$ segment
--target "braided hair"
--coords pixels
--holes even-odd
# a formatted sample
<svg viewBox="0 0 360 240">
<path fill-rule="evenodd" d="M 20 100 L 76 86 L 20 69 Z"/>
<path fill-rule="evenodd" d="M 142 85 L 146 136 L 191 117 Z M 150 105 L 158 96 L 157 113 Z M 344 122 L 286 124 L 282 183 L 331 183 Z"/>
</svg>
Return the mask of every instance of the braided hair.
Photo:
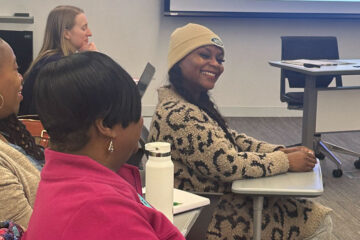
<svg viewBox="0 0 360 240">
<path fill-rule="evenodd" d="M 24 125 L 18 120 L 18 119 L 15 113 L 3 119 L 0 119 L 0 131 L 7 141 L 11 143 L 19 146 L 23 148 L 26 153 L 31 156 L 35 159 L 43 163 L 44 159 L 44 155 L 42 147 L 36 145 L 34 139 L 31 135 L 26 129 Z M 0 37 L 0 47 L 6 42 Z"/>
<path fill-rule="evenodd" d="M 212 102 L 209 96 L 207 91 L 201 92 L 199 100 L 195 101 L 192 95 L 184 88 L 183 83 L 184 78 L 178 61 L 169 71 L 169 80 L 171 84 L 175 89 L 177 93 L 190 103 L 196 105 L 202 110 L 206 112 L 211 118 L 215 120 L 225 133 L 225 137 L 235 146 L 237 145 L 234 139 L 229 131 L 226 121 L 217 109 L 216 105 Z"/>
<path fill-rule="evenodd" d="M 44 161 L 44 154 L 43 150 L 41 146 L 36 145 L 34 138 L 32 136 L 27 130 L 24 124 L 18 120 L 17 115 L 13 114 L 3 119 L 0 119 L 0 131 L 6 139 L 10 143 L 17 145 L 23 148 L 26 153 L 41 163 L 45 162 Z"/>
</svg>

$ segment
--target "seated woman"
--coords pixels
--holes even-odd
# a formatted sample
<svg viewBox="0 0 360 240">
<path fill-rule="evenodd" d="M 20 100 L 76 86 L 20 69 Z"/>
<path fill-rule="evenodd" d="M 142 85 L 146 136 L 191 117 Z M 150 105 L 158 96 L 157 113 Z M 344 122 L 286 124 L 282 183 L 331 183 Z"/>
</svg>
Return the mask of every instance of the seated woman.
<svg viewBox="0 0 360 240">
<path fill-rule="evenodd" d="M 141 101 L 137 87 L 129 74 L 110 58 L 104 54 L 89 51 L 72 55 L 46 65 L 40 73 L 35 85 L 35 99 L 40 118 L 50 137 L 50 149 L 45 150 L 45 165 L 42 171 L 33 213 L 24 240 L 51 239 L 120 239 L 185 239 L 182 235 L 163 214 L 150 206 L 141 196 L 141 184 L 137 168 L 124 164 L 137 149 L 143 121 L 141 114 Z"/>
<path fill-rule="evenodd" d="M 12 49 L 5 41 L 0 38 L 0 221 L 10 220 L 15 222 L 25 228 L 27 227 L 32 211 L 38 184 L 40 180 L 40 175 L 39 171 L 43 165 L 44 156 L 42 148 L 36 145 L 33 138 L 22 123 L 17 119 L 16 115 L 19 109 L 19 105 L 22 98 L 21 92 L 22 88 L 22 76 L 18 73 L 16 59 Z"/>
<path fill-rule="evenodd" d="M 253 235 L 252 199 L 246 196 L 231 193 L 231 183 L 235 180 L 241 179 L 263 177 L 293 171 L 309 171 L 315 166 L 316 160 L 312 151 L 304 147 L 286 148 L 260 141 L 230 129 L 210 98 L 208 91 L 214 88 L 216 82 L 223 71 L 224 49 L 221 39 L 214 33 L 206 27 L 195 24 L 189 24 L 175 30 L 171 35 L 168 59 L 168 69 L 170 85 L 159 89 L 159 102 L 152 120 L 149 136 L 149 141 L 166 141 L 171 143 L 175 172 L 175 187 L 185 190 L 200 192 L 217 192 L 224 193 L 213 215 L 207 234 L 207 239 L 251 239 Z M 330 209 L 313 202 L 304 199 L 284 198 L 264 198 L 264 205 L 262 225 L 262 239 L 303 239 L 314 235 L 324 234 L 323 239 L 328 239 L 331 229 L 331 219 L 328 215 Z"/>
<path fill-rule="evenodd" d="M 64 56 L 72 54 L 78 51 L 93 50 L 97 50 L 95 45 L 93 42 L 89 42 L 89 38 L 93 34 L 88 26 L 88 22 L 83 10 L 74 6 L 57 6 L 48 15 L 42 47 L 38 55 L 24 75 L 24 86 L 23 93 L 24 99 L 21 104 L 19 114 L 22 115 L 37 114 L 37 113 L 33 99 L 33 91 L 35 80 L 39 72 L 47 63 L 55 61 Z"/>
</svg>

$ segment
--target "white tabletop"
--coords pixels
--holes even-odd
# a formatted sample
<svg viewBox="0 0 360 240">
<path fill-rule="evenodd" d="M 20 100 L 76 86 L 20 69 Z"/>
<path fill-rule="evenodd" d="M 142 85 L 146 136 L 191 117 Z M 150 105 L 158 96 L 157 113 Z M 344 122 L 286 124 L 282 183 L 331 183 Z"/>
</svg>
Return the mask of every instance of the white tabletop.
<svg viewBox="0 0 360 240">
<path fill-rule="evenodd" d="M 323 192 L 323 186 L 321 169 L 319 161 L 311 172 L 290 172 L 283 174 L 268 177 L 264 177 L 260 178 L 239 180 L 233 182 L 232 187 L 232 192 L 241 194 L 254 195 L 263 195 L 261 196 L 269 195 L 300 196 L 313 197 L 321 195 Z"/>
<path fill-rule="evenodd" d="M 285 63 L 281 61 L 269 61 L 270 66 L 278 67 L 283 69 L 290 70 L 302 73 L 309 75 L 317 76 L 322 75 L 355 75 L 360 74 L 360 59 L 342 59 L 338 61 L 340 61 L 350 63 L 348 64 L 339 65 L 331 66 L 324 66 L 318 67 L 320 68 L 314 67 L 310 68 L 298 65 L 291 64 Z"/>
<path fill-rule="evenodd" d="M 174 187 L 174 202 L 178 202 L 182 204 L 173 207 L 174 216 L 173 217 L 173 223 L 185 237 L 189 232 L 199 216 L 201 212 L 203 207 L 210 204 L 210 200 L 208 198 L 200 196 L 196 194 L 182 190 L 176 189 Z M 146 193 L 146 187 L 142 187 L 142 192 L 145 197 Z"/>
<path fill-rule="evenodd" d="M 174 216 L 174 224 L 185 237 L 189 232 L 192 226 L 193 226 L 201 212 L 202 208 L 198 208 L 190 211 L 175 215 Z"/>
</svg>

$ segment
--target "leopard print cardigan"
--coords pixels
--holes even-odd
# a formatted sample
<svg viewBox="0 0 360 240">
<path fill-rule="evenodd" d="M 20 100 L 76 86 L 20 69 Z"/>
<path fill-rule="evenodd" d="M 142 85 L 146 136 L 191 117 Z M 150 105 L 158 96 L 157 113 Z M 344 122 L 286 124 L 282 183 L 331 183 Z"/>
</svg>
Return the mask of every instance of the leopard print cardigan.
<svg viewBox="0 0 360 240">
<path fill-rule="evenodd" d="M 276 150 L 283 146 L 270 144 L 230 130 L 236 142 L 236 147 L 225 137 L 225 133 L 218 124 L 203 111 L 196 106 L 186 101 L 171 88 L 164 87 L 159 89 L 159 101 L 151 123 L 148 141 L 165 141 L 170 143 L 172 150 L 171 154 L 175 170 L 175 187 L 183 190 L 199 192 L 220 192 L 224 194 L 218 203 L 217 208 L 214 212 L 207 233 L 207 239 L 231 239 L 251 240 L 253 233 L 252 218 L 252 199 L 248 196 L 231 193 L 231 184 L 233 180 L 263 177 L 288 172 L 289 164 L 286 154 Z M 270 197 L 272 198 L 264 198 L 264 204 L 262 226 L 262 239 L 302 239 L 314 233 L 330 209 L 316 203 L 303 199 Z"/>
</svg>

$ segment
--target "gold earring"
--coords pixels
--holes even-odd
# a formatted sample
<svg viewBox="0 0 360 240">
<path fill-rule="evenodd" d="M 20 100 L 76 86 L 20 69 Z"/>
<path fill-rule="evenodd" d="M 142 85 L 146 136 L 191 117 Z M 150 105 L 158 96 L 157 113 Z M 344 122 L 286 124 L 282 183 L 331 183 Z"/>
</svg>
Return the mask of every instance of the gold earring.
<svg viewBox="0 0 360 240">
<path fill-rule="evenodd" d="M 110 153 L 114 152 L 114 148 L 112 139 L 111 138 L 109 145 L 108 150 Z"/>
<path fill-rule="evenodd" d="M 0 93 L 0 97 L 2 101 L 0 108 L 1 109 L 3 107 L 4 103 L 4 99 L 2 95 Z"/>
</svg>

